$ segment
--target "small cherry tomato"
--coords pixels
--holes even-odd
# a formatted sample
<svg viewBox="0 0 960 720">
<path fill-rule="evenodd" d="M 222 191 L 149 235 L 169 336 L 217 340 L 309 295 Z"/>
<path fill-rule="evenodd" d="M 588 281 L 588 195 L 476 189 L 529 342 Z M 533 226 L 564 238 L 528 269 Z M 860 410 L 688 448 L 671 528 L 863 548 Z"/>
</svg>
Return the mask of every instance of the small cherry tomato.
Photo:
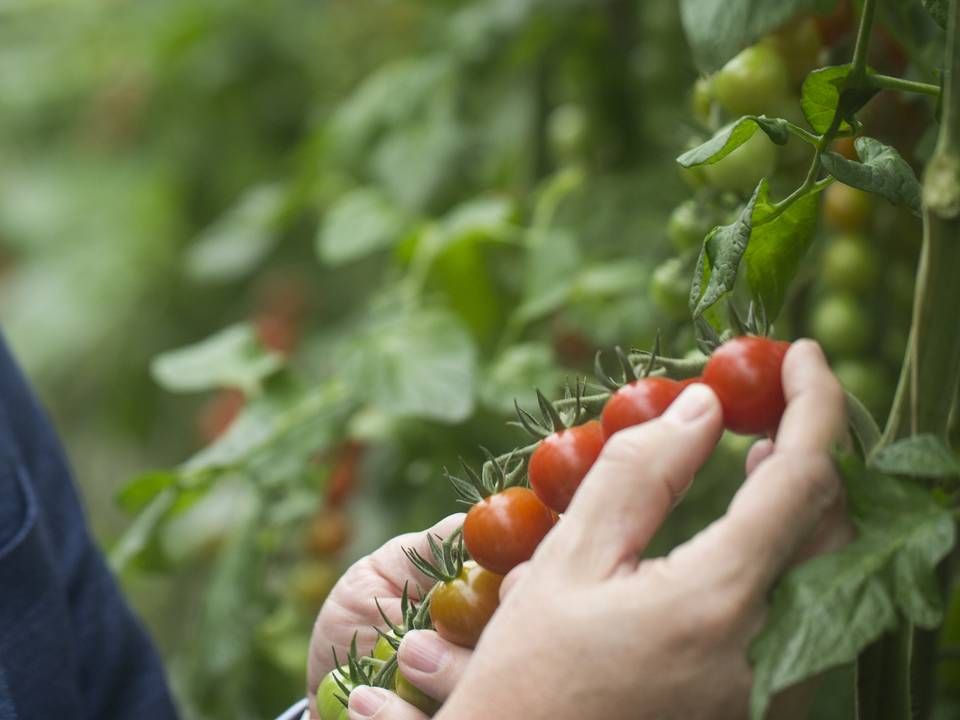
<svg viewBox="0 0 960 720">
<path fill-rule="evenodd" d="M 785 400 L 782 386 L 781 370 L 784 357 L 790 344 L 761 337 L 746 336 L 733 339 L 719 346 L 710 357 L 704 370 L 702 381 L 713 389 L 721 403 L 725 427 L 733 432 L 744 434 L 762 434 L 775 432 L 785 408 Z"/>
<path fill-rule="evenodd" d="M 560 514 L 565 511 L 581 482 L 599 455 L 604 441 L 602 428 L 595 419 L 586 423 L 550 434 L 538 446 L 530 457 L 528 471 L 531 488 L 545 505 Z"/>
<path fill-rule="evenodd" d="M 714 93 L 711 77 L 699 77 L 695 83 L 692 89 L 690 97 L 690 106 L 695 118 L 704 125 L 709 125 Z"/>
<path fill-rule="evenodd" d="M 770 44 L 761 43 L 746 48 L 733 58 L 716 73 L 713 80 L 715 98 L 734 116 L 770 113 L 790 91 L 790 80 L 788 68 L 783 58 Z"/>
<path fill-rule="evenodd" d="M 746 195 L 752 192 L 761 178 L 768 177 L 773 173 L 776 162 L 776 148 L 763 131 L 756 131 L 752 137 L 728 155 L 715 163 L 702 166 L 703 175 L 710 185 L 720 190 L 728 190 Z"/>
<path fill-rule="evenodd" d="M 326 499 L 329 506 L 336 507 L 343 505 L 356 490 L 359 482 L 360 469 L 364 447 L 362 443 L 353 440 L 345 442 L 337 449 L 326 487 Z"/>
<path fill-rule="evenodd" d="M 799 87 L 807 75 L 820 65 L 820 55 L 823 45 L 817 25 L 813 18 L 805 17 L 789 23 L 763 41 L 771 44 L 786 64 L 790 78 L 795 87 Z"/>
<path fill-rule="evenodd" d="M 822 298 L 813 309 L 810 321 L 812 335 L 819 341 L 829 356 L 855 356 L 865 350 L 870 343 L 872 336 L 872 321 L 870 313 L 866 311 L 856 297 L 847 293 L 836 293 Z"/>
<path fill-rule="evenodd" d="M 304 539 L 304 546 L 308 553 L 317 558 L 323 558 L 337 553 L 346 545 L 350 536 L 350 526 L 348 518 L 342 510 L 335 508 L 321 508 L 311 517 Z"/>
<path fill-rule="evenodd" d="M 703 208 L 694 200 L 686 200 L 677 206 L 672 212 L 668 221 L 667 229 L 668 237 L 675 248 L 681 252 L 693 247 L 699 247 L 708 233 L 714 225 L 713 220 Z"/>
<path fill-rule="evenodd" d="M 510 487 L 475 504 L 468 513 L 464 523 L 463 534 L 465 545 L 472 558 L 483 567 L 498 575 L 505 575 L 516 566 L 530 559 L 539 544 L 556 522 L 556 516 L 537 496 L 532 490 L 520 487 Z"/>
<path fill-rule="evenodd" d="M 335 678 L 335 674 L 349 690 L 353 690 L 353 684 L 349 677 L 349 672 L 346 666 L 341 667 L 328 673 L 324 677 L 319 684 L 316 696 L 317 711 L 320 720 L 349 720 L 349 713 L 346 707 L 340 702 L 339 698 L 344 696 L 343 690 L 339 686 Z"/>
<path fill-rule="evenodd" d="M 204 404 L 197 419 L 197 429 L 201 440 L 206 444 L 212 443 L 228 430 L 230 426 L 243 409 L 245 402 L 245 397 L 241 391 L 234 389 L 222 389 Z"/>
<path fill-rule="evenodd" d="M 406 702 L 415 707 L 428 716 L 431 716 L 439 710 L 441 704 L 437 701 L 418 688 L 404 676 L 401 672 L 397 671 L 394 677 L 394 690 L 397 696 Z"/>
<path fill-rule="evenodd" d="M 859 292 L 868 290 L 874 286 L 878 275 L 877 261 L 874 253 L 863 237 L 854 235 L 844 235 L 830 239 L 822 259 L 822 278 L 825 284 L 832 289 Z"/>
<path fill-rule="evenodd" d="M 831 147 L 832 151 L 837 153 L 849 160 L 857 161 L 859 157 L 856 151 L 854 138 L 849 136 L 836 138 Z"/>
<path fill-rule="evenodd" d="M 834 46 L 852 34 L 854 26 L 854 17 L 853 10 L 850 0 L 840 0 L 831 13 L 824 15 L 818 15 L 813 18 L 823 42 L 828 46 Z"/>
<path fill-rule="evenodd" d="M 499 605 L 499 594 L 502 577 L 480 566 L 476 562 L 466 561 L 458 577 L 451 581 L 440 583 L 431 594 L 430 615 L 434 628 L 440 636 L 452 643 L 469 648 L 475 647 L 483 630 Z"/>
<path fill-rule="evenodd" d="M 824 191 L 822 209 L 824 220 L 830 228 L 841 232 L 854 233 L 862 232 L 867 224 L 871 208 L 871 199 L 868 193 L 841 183 L 835 182 Z"/>
<path fill-rule="evenodd" d="M 670 319 L 678 321 L 689 320 L 690 316 L 689 302 L 690 286 L 690 275 L 687 265 L 682 258 L 672 256 L 655 268 L 650 280 L 649 289 L 650 297 L 657 309 Z"/>
<path fill-rule="evenodd" d="M 658 377 L 649 377 L 640 379 L 622 387 L 613 394 L 606 403 L 602 412 L 601 421 L 604 438 L 608 439 L 616 432 L 625 428 L 643 423 L 660 416 L 680 393 L 685 386 L 684 382 Z"/>
<path fill-rule="evenodd" d="M 387 661 L 391 659 L 396 653 L 396 651 L 389 641 L 382 636 L 379 636 L 372 652 L 372 657 L 378 660 Z M 396 635 L 391 631 L 386 634 L 396 639 Z"/>
</svg>

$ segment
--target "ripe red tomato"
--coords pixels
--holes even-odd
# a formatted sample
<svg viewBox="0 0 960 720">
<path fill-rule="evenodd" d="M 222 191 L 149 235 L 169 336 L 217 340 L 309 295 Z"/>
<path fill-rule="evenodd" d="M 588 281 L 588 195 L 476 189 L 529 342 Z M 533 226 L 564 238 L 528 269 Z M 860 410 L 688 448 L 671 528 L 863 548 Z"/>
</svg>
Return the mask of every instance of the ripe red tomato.
<svg viewBox="0 0 960 720">
<path fill-rule="evenodd" d="M 631 383 L 617 390 L 605 404 L 601 418 L 604 438 L 608 439 L 616 432 L 625 428 L 643 423 L 660 416 L 680 393 L 687 383 L 660 377 L 646 377 Z"/>
<path fill-rule="evenodd" d="M 865 230 L 869 221 L 872 202 L 869 194 L 861 190 L 836 182 L 829 186 L 823 193 L 823 204 L 822 211 L 825 222 L 831 229 L 848 233 L 859 233 Z"/>
<path fill-rule="evenodd" d="M 703 380 L 717 395 L 722 406 L 725 428 L 741 434 L 761 434 L 775 432 L 785 408 L 785 401 L 781 379 L 781 368 L 789 343 L 758 337 L 747 336 L 733 339 L 723 344 L 714 351 L 704 369 Z"/>
<path fill-rule="evenodd" d="M 521 563 L 530 559 L 540 542 L 556 522 L 556 516 L 530 489 L 518 487 L 512 487 L 488 497 L 474 505 L 467 514 L 463 529 L 464 542 L 470 554 L 477 563 L 494 573 L 504 575 Z"/>
<path fill-rule="evenodd" d="M 222 389 L 203 406 L 197 419 L 197 428 L 200 438 L 204 444 L 210 444 L 224 434 L 242 410 L 245 404 L 245 397 L 241 391 L 234 389 Z"/>
<path fill-rule="evenodd" d="M 468 561 L 464 565 L 460 575 L 453 580 L 438 584 L 431 597 L 430 616 L 435 629 L 441 637 L 458 645 L 469 648 L 475 647 L 483 630 L 499 605 L 499 594 L 502 577 L 480 566 L 476 562 Z"/>
<path fill-rule="evenodd" d="M 363 444 L 353 439 L 345 442 L 336 450 L 326 488 L 326 500 L 328 505 L 332 507 L 342 506 L 355 492 L 360 478 L 360 473 L 364 448 Z M 321 462 L 325 462 L 327 458 L 317 458 Z"/>
<path fill-rule="evenodd" d="M 584 424 L 550 434 L 540 444 L 533 453 L 529 461 L 528 472 L 532 489 L 543 503 L 556 512 L 564 512 L 581 482 L 599 455 L 604 443 L 604 434 L 599 422 L 592 420 Z"/>
</svg>

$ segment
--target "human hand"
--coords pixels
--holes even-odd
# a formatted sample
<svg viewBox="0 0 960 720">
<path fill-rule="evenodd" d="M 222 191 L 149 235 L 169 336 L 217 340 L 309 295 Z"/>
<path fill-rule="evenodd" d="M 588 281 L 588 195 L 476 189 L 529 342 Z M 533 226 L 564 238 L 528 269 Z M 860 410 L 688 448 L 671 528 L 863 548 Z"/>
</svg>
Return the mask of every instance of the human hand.
<svg viewBox="0 0 960 720">
<path fill-rule="evenodd" d="M 783 383 L 788 404 L 774 444 L 758 443 L 748 458 L 749 475 L 724 517 L 666 557 L 638 561 L 638 557 L 714 447 L 722 432 L 722 413 L 715 395 L 703 385 L 690 386 L 660 419 L 618 433 L 609 442 L 560 523 L 546 539 L 486 629 L 461 681 L 437 717 L 445 720 L 495 717 L 562 720 L 578 718 L 745 717 L 751 680 L 747 656 L 749 643 L 763 625 L 768 591 L 779 576 L 796 558 L 841 547 L 853 534 L 842 511 L 841 486 L 828 451 L 845 433 L 844 395 L 817 345 L 805 340 L 792 346 L 784 360 Z M 419 720 L 420 715 L 403 715 L 389 697 L 375 712 L 366 691 L 351 696 L 351 719 Z"/>
<path fill-rule="evenodd" d="M 314 625 L 308 662 L 308 695 L 311 720 L 317 720 L 316 701 L 315 696 L 317 688 L 324 675 L 334 667 L 332 648 L 336 648 L 338 657 L 345 658 L 355 632 L 359 651 L 367 654 L 371 651 L 377 639 L 375 627 L 383 624 L 375 599 L 392 622 L 401 622 L 400 598 L 405 583 L 409 583 L 410 594 L 415 597 L 418 584 L 426 591 L 434 582 L 416 571 L 403 552 L 403 548 L 415 549 L 422 554 L 429 554 L 428 533 L 445 538 L 463 524 L 464 514 L 456 514 L 447 517 L 426 531 L 402 535 L 392 539 L 377 550 L 354 563 L 337 583 L 324 603 Z M 441 685 L 437 685 L 435 698 L 442 699 L 447 695 L 439 693 Z"/>
</svg>

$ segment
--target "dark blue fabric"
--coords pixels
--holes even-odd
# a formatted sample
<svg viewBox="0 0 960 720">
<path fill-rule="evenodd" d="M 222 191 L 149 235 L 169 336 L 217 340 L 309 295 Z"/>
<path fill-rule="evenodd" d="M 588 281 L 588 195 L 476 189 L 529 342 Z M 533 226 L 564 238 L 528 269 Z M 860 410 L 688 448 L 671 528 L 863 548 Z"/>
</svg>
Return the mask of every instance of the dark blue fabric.
<svg viewBox="0 0 960 720">
<path fill-rule="evenodd" d="M 49 423 L 0 339 L 0 720 L 112 720 L 116 719 L 165 720 L 177 718 L 157 654 L 141 625 L 128 608 L 99 551 L 92 542 L 64 454 Z"/>
</svg>

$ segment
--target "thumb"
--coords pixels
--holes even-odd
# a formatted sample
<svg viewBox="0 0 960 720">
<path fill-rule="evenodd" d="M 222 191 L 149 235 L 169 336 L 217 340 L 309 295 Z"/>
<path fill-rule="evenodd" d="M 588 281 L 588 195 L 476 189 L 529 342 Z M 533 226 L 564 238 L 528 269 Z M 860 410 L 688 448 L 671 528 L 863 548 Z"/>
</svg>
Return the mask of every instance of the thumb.
<svg viewBox="0 0 960 720">
<path fill-rule="evenodd" d="M 544 542 L 541 555 L 565 564 L 570 572 L 602 577 L 610 575 L 624 561 L 636 562 L 636 557 L 645 547 L 715 447 L 723 431 L 722 412 L 717 396 L 706 385 L 698 383 L 688 386 L 660 418 L 616 433 L 606 444 L 600 456 L 576 493 L 564 518 Z"/>
<path fill-rule="evenodd" d="M 350 720 L 427 720 L 427 716 L 411 705 L 402 700 L 394 694 L 384 689 L 367 686 L 356 687 L 350 694 L 348 711 Z"/>
</svg>

